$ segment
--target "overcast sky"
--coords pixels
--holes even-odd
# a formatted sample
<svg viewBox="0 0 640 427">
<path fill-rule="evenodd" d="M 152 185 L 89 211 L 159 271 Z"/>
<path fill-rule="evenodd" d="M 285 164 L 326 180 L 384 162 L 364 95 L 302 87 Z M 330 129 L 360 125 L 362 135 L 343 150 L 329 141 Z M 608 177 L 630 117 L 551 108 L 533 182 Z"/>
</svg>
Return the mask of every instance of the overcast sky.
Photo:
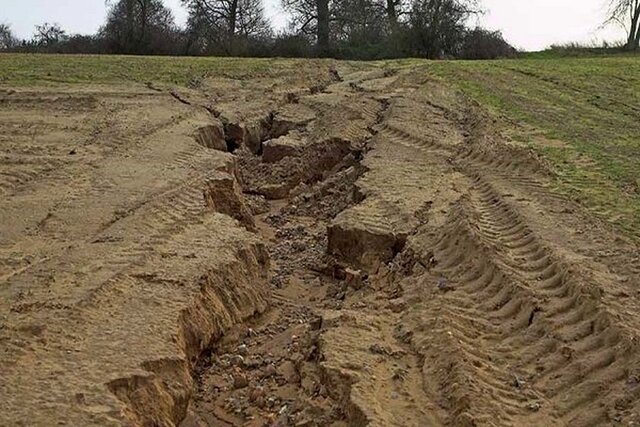
<svg viewBox="0 0 640 427">
<path fill-rule="evenodd" d="M 482 17 L 479 23 L 489 28 L 502 30 L 506 38 L 517 47 L 529 50 L 538 50 L 547 47 L 551 44 L 571 41 L 618 40 L 624 38 L 624 31 L 615 27 L 598 30 L 604 13 L 603 6 L 604 0 L 483 0 L 487 14 Z M 20 37 L 30 37 L 35 25 L 44 22 L 57 22 L 70 33 L 92 33 L 105 21 L 106 9 L 104 0 L 0 0 L 0 22 L 9 23 Z M 286 23 L 286 17 L 280 7 L 280 0 L 264 0 L 267 16 L 277 28 L 282 28 Z M 179 25 L 185 22 L 185 13 L 180 4 L 180 0 L 164 0 L 165 4 L 173 10 Z"/>
</svg>

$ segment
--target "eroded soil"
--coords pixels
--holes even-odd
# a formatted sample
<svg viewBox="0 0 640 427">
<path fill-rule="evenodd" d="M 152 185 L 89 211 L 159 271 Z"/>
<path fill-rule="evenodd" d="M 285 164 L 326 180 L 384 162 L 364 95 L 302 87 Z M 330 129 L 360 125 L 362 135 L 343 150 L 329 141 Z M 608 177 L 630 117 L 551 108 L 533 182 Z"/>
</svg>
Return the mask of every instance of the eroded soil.
<svg viewBox="0 0 640 427">
<path fill-rule="evenodd" d="M 384 69 L 339 65 L 335 74 L 317 64 L 295 76 L 266 81 L 211 80 L 194 90 L 145 87 L 21 90 L 2 91 L 2 230 L 0 275 L 1 425 L 343 426 L 508 425 L 640 425 L 639 289 L 640 259 L 636 243 L 593 219 L 582 207 L 553 193 L 546 162 L 499 134 L 493 118 L 479 106 L 431 79 L 425 69 Z"/>
</svg>

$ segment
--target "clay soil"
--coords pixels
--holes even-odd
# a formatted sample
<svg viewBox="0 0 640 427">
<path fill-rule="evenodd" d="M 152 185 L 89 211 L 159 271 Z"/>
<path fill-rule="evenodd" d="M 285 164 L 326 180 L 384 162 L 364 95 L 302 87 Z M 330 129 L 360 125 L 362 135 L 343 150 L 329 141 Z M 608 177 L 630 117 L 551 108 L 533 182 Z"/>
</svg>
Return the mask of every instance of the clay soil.
<svg viewBox="0 0 640 427">
<path fill-rule="evenodd" d="M 552 173 L 544 159 L 506 138 L 491 113 L 414 67 L 314 63 L 294 76 L 288 74 L 245 80 L 210 77 L 191 89 L 139 84 L 4 88 L 0 93 L 0 425 L 252 426 L 385 426 L 640 425 L 639 261 L 636 241 L 600 222 L 579 205 L 552 191 Z"/>
</svg>

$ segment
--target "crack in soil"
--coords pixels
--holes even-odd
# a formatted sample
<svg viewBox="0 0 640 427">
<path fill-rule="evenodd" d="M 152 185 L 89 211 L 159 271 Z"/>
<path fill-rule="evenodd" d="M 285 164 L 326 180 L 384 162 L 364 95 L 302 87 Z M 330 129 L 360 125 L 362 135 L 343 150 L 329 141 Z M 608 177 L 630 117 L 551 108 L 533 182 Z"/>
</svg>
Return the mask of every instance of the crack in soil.
<svg viewBox="0 0 640 427">
<path fill-rule="evenodd" d="M 308 144 L 294 157 L 285 157 L 277 163 L 264 164 L 259 157 L 246 151 L 239 152 L 239 172 L 246 194 L 246 203 L 254 211 L 258 232 L 267 243 L 271 261 L 272 302 L 268 311 L 252 321 L 233 328 L 201 362 L 197 370 L 198 388 L 189 414 L 182 426 L 216 425 L 225 426 L 293 425 L 297 426 L 330 425 L 338 426 L 363 417 L 359 410 L 349 403 L 350 379 L 326 371 L 321 364 L 323 360 L 321 334 L 323 320 L 320 313 L 324 309 L 339 309 L 348 293 L 358 288 L 366 277 L 339 264 L 327 254 L 327 230 L 332 219 L 342 211 L 362 201 L 364 197 L 355 183 L 367 170 L 360 164 L 369 139 L 356 147 L 349 141 L 324 141 Z M 281 182 L 284 173 L 288 192 L 264 197 L 264 192 L 255 189 L 256 183 Z M 386 102 L 380 102 L 380 111 L 366 128 L 370 129 L 382 120 Z M 301 167 L 291 167 L 299 162 Z"/>
</svg>

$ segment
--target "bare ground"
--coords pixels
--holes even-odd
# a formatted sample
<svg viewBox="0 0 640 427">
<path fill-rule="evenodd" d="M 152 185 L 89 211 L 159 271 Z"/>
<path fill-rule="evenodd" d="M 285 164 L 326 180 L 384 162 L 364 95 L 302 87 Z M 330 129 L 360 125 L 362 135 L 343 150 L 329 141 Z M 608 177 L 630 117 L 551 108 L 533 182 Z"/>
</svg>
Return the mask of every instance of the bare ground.
<svg viewBox="0 0 640 427">
<path fill-rule="evenodd" d="M 498 134 L 490 114 L 416 70 L 356 69 L 338 66 L 343 82 L 317 71 L 267 82 L 212 79 L 196 91 L 154 87 L 72 87 L 1 92 L 0 126 L 2 142 L 0 270 L 1 425 L 347 426 L 502 425 L 640 425 L 640 372 L 638 298 L 639 255 L 637 244 L 592 218 L 582 207 L 550 191 L 551 177 L 544 161 Z"/>
</svg>

